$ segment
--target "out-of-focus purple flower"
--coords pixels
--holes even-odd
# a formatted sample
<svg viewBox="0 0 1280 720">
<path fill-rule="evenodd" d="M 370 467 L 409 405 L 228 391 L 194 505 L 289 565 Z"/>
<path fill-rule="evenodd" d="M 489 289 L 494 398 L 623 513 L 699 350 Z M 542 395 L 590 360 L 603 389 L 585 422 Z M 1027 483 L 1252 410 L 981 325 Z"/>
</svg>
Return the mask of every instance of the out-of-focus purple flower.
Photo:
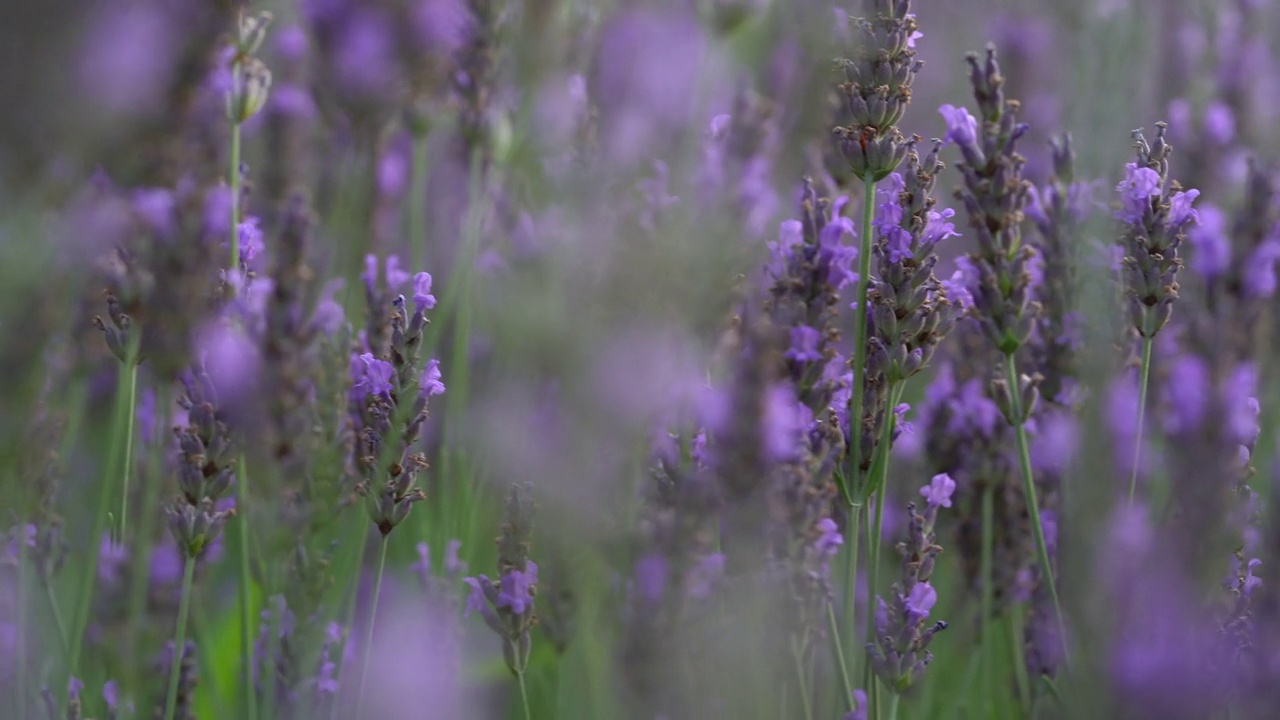
<svg viewBox="0 0 1280 720">
<path fill-rule="evenodd" d="M 950 104 L 944 104 L 939 109 L 947 125 L 947 131 L 943 139 L 945 144 L 953 142 L 963 147 L 976 145 L 977 121 L 966 108 L 954 106 Z"/>
<path fill-rule="evenodd" d="M 404 153 L 393 144 L 380 156 L 377 168 L 377 178 L 379 191 L 386 196 L 395 197 L 402 195 L 408 186 L 409 174 L 409 163 Z"/>
<path fill-rule="evenodd" d="M 792 459 L 799 450 L 798 442 L 802 432 L 807 430 L 812 423 L 812 411 L 797 400 L 794 389 L 789 384 L 779 383 L 770 387 L 766 393 L 762 424 L 762 434 L 766 453 L 770 459 L 778 461 Z"/>
<path fill-rule="evenodd" d="M 252 263 L 264 250 L 263 233 L 259 225 L 259 218 L 250 215 L 243 220 L 238 227 L 240 261 L 246 264 Z"/>
<path fill-rule="evenodd" d="M 391 381 L 395 374 L 394 366 L 390 363 L 376 358 L 370 353 L 365 353 L 353 358 L 352 365 L 353 375 L 356 375 L 355 389 L 362 392 L 364 396 L 379 395 L 389 396 L 392 390 L 392 385 Z"/>
<path fill-rule="evenodd" d="M 1215 99 L 1206 106 L 1203 117 L 1203 129 L 1206 135 L 1216 144 L 1224 146 L 1231 142 L 1235 132 L 1235 119 L 1231 108 L 1221 100 Z"/>
<path fill-rule="evenodd" d="M 461 540 L 454 539 L 447 542 L 445 554 L 445 571 L 450 576 L 454 576 L 462 574 L 466 572 L 468 567 L 467 563 L 459 559 L 459 554 L 462 544 Z"/>
<path fill-rule="evenodd" d="M 533 603 L 533 597 L 529 589 L 538 583 L 538 565 L 529 559 L 526 564 L 526 571 L 512 570 L 503 575 L 500 584 L 499 596 L 495 604 L 497 608 L 508 608 L 517 615 L 523 615 Z"/>
<path fill-rule="evenodd" d="M 485 574 L 478 577 L 467 577 L 463 580 L 471 589 L 470 593 L 467 598 L 464 611 L 464 616 L 468 616 L 474 611 L 483 613 L 487 607 L 487 602 L 484 592 L 484 587 L 491 583 Z"/>
<path fill-rule="evenodd" d="M 208 191 L 204 197 L 203 220 L 203 229 L 206 236 L 220 240 L 226 238 L 230 230 L 231 196 L 230 189 L 223 184 Z"/>
<path fill-rule="evenodd" d="M 842 720 L 868 720 L 868 701 L 866 691 L 859 689 L 853 691 L 856 701 L 856 709 L 845 714 Z"/>
<path fill-rule="evenodd" d="M 393 91 L 397 76 L 395 63 L 393 39 L 396 35 L 394 28 L 386 16 L 372 8 L 362 7 L 357 11 L 350 13 L 338 39 L 334 54 L 336 78 L 350 96 L 362 99 L 380 99 Z"/>
<path fill-rule="evenodd" d="M 415 549 L 418 558 L 415 562 L 411 564 L 410 569 L 420 575 L 424 582 L 429 578 L 431 565 L 430 550 L 428 543 L 424 542 L 420 542 L 416 544 Z"/>
<path fill-rule="evenodd" d="M 395 292 L 412 278 L 410 274 L 401 269 L 399 256 L 393 254 L 388 256 L 385 261 L 385 270 L 384 277 L 389 291 Z M 365 259 L 365 270 L 361 275 L 366 287 L 376 287 L 378 276 L 378 257 L 370 253 Z"/>
<path fill-rule="evenodd" d="M 102 693 L 104 701 L 108 710 L 114 712 L 119 708 L 119 693 L 117 680 L 109 680 L 103 686 Z"/>
<path fill-rule="evenodd" d="M 947 401 L 949 414 L 947 425 L 947 432 L 961 436 L 979 435 L 990 439 L 1003 417 L 998 405 L 987 396 L 980 381 L 972 378 L 962 386 L 958 394 Z"/>
<path fill-rule="evenodd" d="M 439 395 L 445 393 L 446 389 L 442 379 L 442 374 L 439 368 L 439 361 L 433 358 L 427 361 L 420 379 L 420 392 L 424 398 L 433 395 Z"/>
<path fill-rule="evenodd" d="M 110 112 L 134 115 L 144 115 L 164 106 L 163 95 L 177 69 L 174 55 L 179 35 L 175 31 L 160 5 L 147 4 L 97 5 L 97 12 L 84 25 L 90 32 L 79 54 L 78 77 L 80 88 L 92 102 Z"/>
<path fill-rule="evenodd" d="M 84 682 L 73 675 L 68 679 L 68 695 L 71 700 L 78 701 L 81 693 L 85 686 Z"/>
<path fill-rule="evenodd" d="M 929 484 L 920 489 L 919 494 L 925 498 L 928 506 L 932 508 L 952 506 L 952 495 L 957 487 L 955 482 L 947 473 L 941 473 L 934 476 Z"/>
<path fill-rule="evenodd" d="M 820 534 L 814 543 L 815 550 L 825 563 L 837 554 L 844 541 L 836 523 L 830 518 L 821 518 L 816 526 Z"/>
<path fill-rule="evenodd" d="M 1079 444 L 1079 434 L 1077 421 L 1071 413 L 1056 412 L 1039 414 L 1036 420 L 1037 433 L 1031 444 L 1032 467 L 1038 471 L 1058 473 L 1065 472 L 1076 455 Z"/>
<path fill-rule="evenodd" d="M 818 329 L 805 325 L 790 328 L 791 346 L 785 353 L 785 357 L 796 362 L 818 362 L 823 358 L 819 349 L 821 337 Z"/>
<path fill-rule="evenodd" d="M 221 401 L 225 404 L 232 404 L 252 396 L 259 375 L 262 360 L 257 344 L 240 324 L 224 321 L 215 321 L 198 335 L 196 348 L 204 360 L 205 368 Z"/>
<path fill-rule="evenodd" d="M 657 553 L 644 556 L 637 561 L 635 568 L 635 583 L 640 594 L 647 602 L 654 603 L 660 601 L 665 594 L 668 582 L 668 564 L 666 559 Z"/>
<path fill-rule="evenodd" d="M 1231 258 L 1231 244 L 1226 216 L 1219 208 L 1211 204 L 1204 204 L 1198 209 L 1199 221 L 1195 227 L 1189 230 L 1188 239 L 1194 250 L 1194 260 L 1191 264 L 1192 269 L 1210 281 L 1219 278 L 1228 269 Z"/>
<path fill-rule="evenodd" d="M 1169 376 L 1165 391 L 1165 395 L 1168 405 L 1168 412 L 1164 417 L 1164 426 L 1167 432 L 1174 434 L 1192 432 L 1199 427 L 1207 412 L 1211 394 L 1210 379 L 1210 369 L 1206 361 L 1200 356 L 1189 354 L 1183 354 L 1173 359 L 1170 365 Z"/>
<path fill-rule="evenodd" d="M 105 583 L 114 583 L 120 579 L 120 572 L 131 556 L 127 548 L 122 544 L 117 544 L 112 541 L 110 533 L 104 533 L 99 547 L 98 578 Z"/>
<path fill-rule="evenodd" d="M 1146 167 L 1139 168 L 1136 163 L 1126 163 L 1126 177 L 1117 185 L 1116 190 L 1121 196 L 1122 208 L 1116 212 L 1116 217 L 1128 223 L 1140 223 L 1150 206 L 1150 198 L 1159 196 L 1161 191 L 1160 175 L 1153 169 Z"/>
<path fill-rule="evenodd" d="M 163 236 L 168 236 L 173 232 L 176 222 L 176 211 L 177 205 L 173 191 L 165 188 L 142 188 L 135 191 L 133 195 L 133 208 L 156 232 Z"/>
<path fill-rule="evenodd" d="M 342 326 L 345 321 L 345 312 L 341 304 L 335 300 L 336 293 L 345 285 L 344 279 L 338 278 L 325 284 L 320 294 L 313 319 L 317 327 L 328 336 L 333 336 Z"/>
<path fill-rule="evenodd" d="M 710 596 L 714 585 L 724 574 L 726 557 L 721 553 L 711 553 L 702 558 L 690 571 L 687 586 L 689 596 L 696 599 L 704 599 Z"/>
<path fill-rule="evenodd" d="M 1280 232 L 1273 232 L 1273 236 L 1268 238 L 1256 247 L 1245 266 L 1244 273 L 1244 282 L 1246 291 L 1252 298 L 1271 298 L 1275 294 L 1277 287 L 1277 279 L 1275 269 L 1275 264 L 1280 258 Z"/>
<path fill-rule="evenodd" d="M 425 309 L 433 309 L 436 305 L 436 298 L 431 294 L 433 281 L 432 276 L 426 272 L 419 272 L 413 276 L 413 301 L 418 308 Z"/>
</svg>

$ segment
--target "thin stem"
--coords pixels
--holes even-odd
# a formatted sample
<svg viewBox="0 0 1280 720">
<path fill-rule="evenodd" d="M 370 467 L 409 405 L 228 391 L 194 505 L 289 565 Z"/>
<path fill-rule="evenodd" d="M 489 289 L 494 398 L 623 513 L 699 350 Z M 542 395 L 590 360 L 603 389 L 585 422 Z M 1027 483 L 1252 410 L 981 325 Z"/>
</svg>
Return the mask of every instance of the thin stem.
<svg viewBox="0 0 1280 720">
<path fill-rule="evenodd" d="M 993 557 L 994 553 L 994 485 L 989 484 L 985 489 L 982 496 L 981 554 L 980 559 L 981 587 L 981 610 L 982 682 L 981 686 L 984 698 L 984 710 L 989 711 L 994 694 L 992 625 L 994 621 Z"/>
<path fill-rule="evenodd" d="M 253 658 L 253 620 L 251 595 L 252 577 L 250 569 L 248 482 L 248 475 L 245 457 L 242 453 L 239 459 L 235 486 L 237 517 L 238 598 L 240 621 L 241 661 L 244 680 L 244 709 L 246 720 L 255 720 L 258 716 L 257 699 L 252 676 Z"/>
<path fill-rule="evenodd" d="M 860 504 L 849 507 L 848 539 L 848 551 L 846 555 L 846 569 L 844 605 L 845 611 L 845 635 L 835 635 L 834 641 L 840 651 L 846 637 L 854 649 L 858 648 L 857 641 L 856 606 L 859 551 L 859 545 L 861 538 L 860 527 L 864 506 Z M 856 676 L 856 664 L 857 652 L 851 652 L 850 656 L 854 663 L 852 667 L 854 674 L 848 674 L 847 678 L 851 679 Z"/>
<path fill-rule="evenodd" d="M 60 648 L 64 654 L 64 658 L 68 663 L 70 660 L 70 649 L 66 625 L 63 619 L 51 578 L 42 576 L 42 582 L 50 609 L 60 641 Z"/>
<path fill-rule="evenodd" d="M 177 692 L 186 639 L 186 628 L 190 606 L 190 601 L 195 565 L 194 558 L 186 557 L 184 564 L 183 580 L 175 638 L 165 705 L 164 720 L 173 720 L 176 708 Z"/>
<path fill-rule="evenodd" d="M 896 720 L 900 696 L 897 692 L 890 692 L 889 694 L 888 705 L 886 713 L 887 720 Z"/>
<path fill-rule="evenodd" d="M 138 637 L 143 623 L 149 586 L 149 562 L 154 528 L 161 513 L 155 512 L 144 512 L 141 517 L 139 530 L 131 553 L 132 557 L 128 609 L 129 642 L 125 645 L 130 657 L 138 656 Z M 164 445 L 158 438 L 152 441 L 148 449 L 147 470 L 141 477 L 142 485 L 142 508 L 155 508 L 160 506 L 161 481 Z M 156 407 L 162 423 L 168 419 L 165 414 L 170 406 L 170 400 L 165 386 L 161 384 L 157 391 Z M 128 663 L 127 687 L 136 688 L 141 670 L 138 663 Z"/>
<path fill-rule="evenodd" d="M 873 462 L 873 476 L 869 481 L 877 497 L 873 531 L 869 540 L 869 564 L 870 570 L 868 587 L 867 638 L 874 638 L 874 616 L 875 598 L 878 587 L 884 509 L 886 504 L 887 476 L 889 461 L 889 453 L 896 421 L 895 408 L 901 397 L 902 387 L 901 382 L 890 386 L 887 391 L 888 401 L 886 405 L 881 437 L 876 448 L 877 457 Z"/>
<path fill-rule="evenodd" d="M 833 603 L 827 602 L 829 630 L 833 638 L 833 645 L 835 652 L 846 703 L 850 712 L 856 710 L 853 689 L 842 646 L 841 637 L 837 623 Z"/>
<path fill-rule="evenodd" d="M 1130 506 L 1134 501 L 1143 437 L 1145 410 L 1148 390 L 1153 341 L 1151 337 L 1144 337 L 1142 343 L 1139 389 L 1139 397 L 1133 460 L 1128 499 Z"/>
<path fill-rule="evenodd" d="M 356 699 L 356 712 L 354 717 L 358 718 L 362 716 L 362 708 L 369 661 L 371 655 L 378 607 L 388 545 L 387 536 L 383 535 L 380 542 L 379 556 L 376 566 L 372 602 L 364 646 L 361 650 L 361 666 Z"/>
<path fill-rule="evenodd" d="M 516 672 L 524 714 L 525 720 L 531 720 L 532 716 L 527 691 L 524 672 Z"/>
<path fill-rule="evenodd" d="M 231 225 L 229 231 L 230 261 L 230 268 L 233 273 L 240 268 L 239 226 L 240 220 L 240 201 L 241 127 L 239 123 L 233 121 L 231 127 L 230 154 L 230 174 L 229 178 L 230 196 L 230 213 Z M 232 72 L 238 75 L 238 63 Z"/>
<path fill-rule="evenodd" d="M 428 154 L 427 133 L 425 132 L 413 136 L 412 173 L 408 205 L 409 225 L 409 238 L 414 271 L 423 269 L 425 265 L 425 247 L 427 242 L 426 219 L 426 203 L 428 172 L 427 162 Z"/>
<path fill-rule="evenodd" d="M 136 407 L 136 393 L 138 373 L 138 364 L 135 357 L 136 347 L 130 353 L 127 360 L 128 370 L 128 395 L 126 401 L 126 429 L 124 451 L 124 457 L 121 471 L 122 483 L 119 531 L 117 535 L 117 543 L 124 545 L 126 537 L 130 476 L 132 468 L 132 452 Z M 135 340 L 132 344 L 137 345 Z"/>
<path fill-rule="evenodd" d="M 867 336 L 867 299 L 871 268 L 872 223 L 874 212 L 874 189 L 876 182 L 869 174 L 864 180 L 864 204 L 860 238 L 859 269 L 855 313 L 855 331 L 853 339 L 853 358 L 850 402 L 848 408 L 849 434 L 846 468 L 844 474 L 844 490 L 846 501 L 853 505 L 852 493 L 859 485 L 861 457 L 861 436 L 860 429 L 864 396 L 863 376 L 865 372 Z"/>
<path fill-rule="evenodd" d="M 1008 352 L 1005 363 L 1009 393 L 1013 413 L 1017 421 L 1014 425 L 1019 456 L 1025 499 L 1036 542 L 1037 554 L 1043 582 L 1048 588 L 1053 607 L 1062 645 L 1064 661 L 1069 663 L 1068 640 L 1065 623 L 1043 529 L 1030 457 L 1029 444 L 1026 432 L 1014 355 Z"/>
<path fill-rule="evenodd" d="M 1032 691 L 1027 670 L 1024 642 L 1023 643 L 1025 620 L 1021 605 L 1015 605 L 1011 610 L 1010 624 L 1009 628 L 1010 654 L 1022 708 L 1025 712 L 1029 712 L 1031 717 L 1034 717 Z"/>
<path fill-rule="evenodd" d="M 71 645 L 69 673 L 78 674 L 80 652 L 89 618 L 97 575 L 99 553 L 92 552 L 87 554 L 82 577 L 76 597 L 76 607 L 69 639 Z M 126 409 L 124 389 L 128 381 L 126 364 L 120 364 L 111 435 L 105 467 L 110 474 L 118 465 L 121 449 L 121 431 L 124 421 L 122 416 Z M 101 481 L 90 536 L 95 543 L 108 531 L 112 483 Z"/>
<path fill-rule="evenodd" d="M 801 657 L 801 653 L 795 642 L 792 640 L 792 654 L 794 661 L 797 677 L 798 691 L 801 698 L 805 720 L 813 720 L 813 714 L 807 685 L 805 679 L 804 664 Z"/>
</svg>

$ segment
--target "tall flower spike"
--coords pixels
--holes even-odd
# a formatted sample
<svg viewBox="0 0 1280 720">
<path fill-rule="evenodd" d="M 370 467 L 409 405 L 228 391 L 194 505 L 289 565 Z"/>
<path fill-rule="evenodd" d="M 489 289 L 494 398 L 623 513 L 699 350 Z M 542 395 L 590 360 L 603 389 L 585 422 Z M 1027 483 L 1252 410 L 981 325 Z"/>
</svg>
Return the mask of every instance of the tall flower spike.
<svg viewBox="0 0 1280 720">
<path fill-rule="evenodd" d="M 852 19 L 855 36 L 853 46 L 859 50 L 856 56 L 838 61 L 846 81 L 839 85 L 850 119 L 850 124 L 834 130 L 841 150 L 855 175 L 862 180 L 878 181 L 894 171 L 906 154 L 907 149 L 896 126 L 910 101 L 912 81 L 924 63 L 915 58 L 914 42 L 920 35 L 915 17 L 910 10 L 910 0 L 871 0 L 870 17 Z"/>
<path fill-rule="evenodd" d="M 472 589 L 466 605 L 466 613 L 480 612 L 487 626 L 502 638 L 504 659 L 510 671 L 518 677 L 524 674 L 531 650 L 531 630 L 536 621 L 534 610 L 538 579 L 538 566 L 529 557 L 534 509 L 530 486 L 512 485 L 506 502 L 501 536 L 497 539 L 499 579 L 491 580 L 484 574 L 463 579 Z"/>
<path fill-rule="evenodd" d="M 1120 195 L 1120 207 L 1115 216 L 1125 224 L 1122 239 L 1124 280 L 1130 300 L 1129 309 L 1131 322 L 1143 338 L 1153 338 L 1168 321 L 1179 289 L 1176 277 L 1183 264 L 1178 251 L 1188 228 L 1199 216 L 1191 205 L 1199 194 L 1199 190 L 1182 191 L 1177 182 L 1170 180 L 1168 159 L 1173 149 L 1165 140 L 1167 124 L 1160 121 L 1153 144 L 1149 144 L 1139 129 L 1133 132 L 1136 162 L 1126 164 L 1125 177 L 1115 188 Z"/>
<path fill-rule="evenodd" d="M 927 648 L 935 635 L 949 626 L 944 620 L 927 624 L 928 617 L 937 600 L 937 592 L 929 582 L 936 556 L 943 550 L 936 543 L 935 527 L 939 507 L 951 507 L 951 497 L 956 484 L 947 474 L 938 474 L 918 493 L 926 499 L 926 508 L 921 514 L 914 503 L 908 504 L 909 522 L 907 539 L 896 546 L 903 557 L 901 580 L 893 585 L 893 595 L 889 602 L 877 596 L 878 607 L 875 611 L 875 638 L 867 646 L 873 669 L 890 690 L 896 693 L 906 692 L 933 658 Z"/>
</svg>

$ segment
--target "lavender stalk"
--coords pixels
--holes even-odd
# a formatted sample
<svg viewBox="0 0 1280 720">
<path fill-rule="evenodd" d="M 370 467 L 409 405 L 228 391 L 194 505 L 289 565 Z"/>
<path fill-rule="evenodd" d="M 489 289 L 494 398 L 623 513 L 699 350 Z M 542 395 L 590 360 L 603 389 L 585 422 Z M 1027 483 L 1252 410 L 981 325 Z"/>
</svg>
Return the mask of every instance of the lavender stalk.
<svg viewBox="0 0 1280 720">
<path fill-rule="evenodd" d="M 182 657 L 185 656 L 186 628 L 190 606 L 190 601 L 195 565 L 195 557 L 188 553 L 185 559 L 180 603 L 172 657 L 170 664 L 170 671 L 163 718 L 167 720 L 173 720 L 176 706 Z"/>
<path fill-rule="evenodd" d="M 374 586 L 369 620 L 362 655 L 360 673 L 357 688 L 355 717 L 361 717 L 369 660 L 371 655 L 381 588 L 385 568 L 388 540 L 389 535 L 383 534 L 380 540 L 379 555 L 375 571 Z"/>
</svg>

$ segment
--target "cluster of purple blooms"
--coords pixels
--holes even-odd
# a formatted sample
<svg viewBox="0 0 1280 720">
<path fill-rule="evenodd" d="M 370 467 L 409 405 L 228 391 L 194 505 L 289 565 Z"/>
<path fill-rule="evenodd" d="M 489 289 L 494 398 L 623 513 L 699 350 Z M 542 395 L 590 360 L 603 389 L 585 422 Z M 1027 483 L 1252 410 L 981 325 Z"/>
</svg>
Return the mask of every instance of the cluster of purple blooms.
<svg viewBox="0 0 1280 720">
<path fill-rule="evenodd" d="M 1132 132 L 1132 160 L 1089 169 L 1111 181 L 1077 178 L 1077 150 L 1071 135 L 1048 136 L 1060 114 L 1027 77 L 1051 32 L 997 17 L 1001 46 L 966 57 L 972 102 L 940 104 L 939 140 L 909 134 L 907 108 L 932 89 L 919 81 L 931 44 L 909 0 L 870 0 L 829 28 L 846 57 L 809 84 L 824 44 L 784 22 L 769 2 L 583 8 L 486 0 L 304 0 L 299 25 L 266 42 L 270 14 L 123 9 L 108 27 L 173 66 L 144 78 L 137 58 L 115 58 L 94 34 L 88 58 L 139 70 L 139 88 L 104 87 L 90 96 L 140 121 L 151 104 L 168 114 L 75 194 L 57 232 L 94 236 L 110 250 L 89 269 L 104 293 L 82 305 L 42 303 L 0 322 L 17 349 L 0 348 L 0 375 L 37 377 L 32 411 L 0 392 L 0 418 L 21 417 L 28 427 L 13 434 L 15 494 L 0 538 L 0 696 L 18 698 L 17 717 L 192 718 L 211 695 L 244 718 L 380 716 L 401 701 L 395 683 L 447 690 L 437 710 L 492 695 L 525 716 L 788 717 L 895 720 L 939 711 L 934 653 L 973 657 L 970 712 L 1034 716 L 1268 717 L 1280 701 L 1280 597 L 1265 573 L 1279 550 L 1272 401 L 1280 260 L 1280 167 L 1255 155 L 1269 144 L 1265 96 L 1241 77 L 1270 63 L 1265 4 L 1243 0 L 1216 8 L 1213 27 L 1153 29 L 1178 51 L 1149 92 L 1169 121 Z M 234 590 L 241 668 L 233 692 L 203 681 L 214 642 L 207 613 Z M 482 621 L 514 680 L 501 686 L 462 668 L 474 655 L 466 628 Z M 58 321 L 47 306 L 71 307 L 98 338 L 90 349 L 70 330 L 37 352 L 29 331 Z M 577 693 L 569 681 L 576 666 L 609 690 Z M 1108 2 L 1079 21 L 1094 29 L 1117 21 Z M 632 338 L 596 357 L 596 331 Z M 1215 75 L 1181 84 L 1196 57 Z M 496 560 L 477 536 L 497 525 Z M 180 29 L 201 38 L 182 53 Z"/>
</svg>

